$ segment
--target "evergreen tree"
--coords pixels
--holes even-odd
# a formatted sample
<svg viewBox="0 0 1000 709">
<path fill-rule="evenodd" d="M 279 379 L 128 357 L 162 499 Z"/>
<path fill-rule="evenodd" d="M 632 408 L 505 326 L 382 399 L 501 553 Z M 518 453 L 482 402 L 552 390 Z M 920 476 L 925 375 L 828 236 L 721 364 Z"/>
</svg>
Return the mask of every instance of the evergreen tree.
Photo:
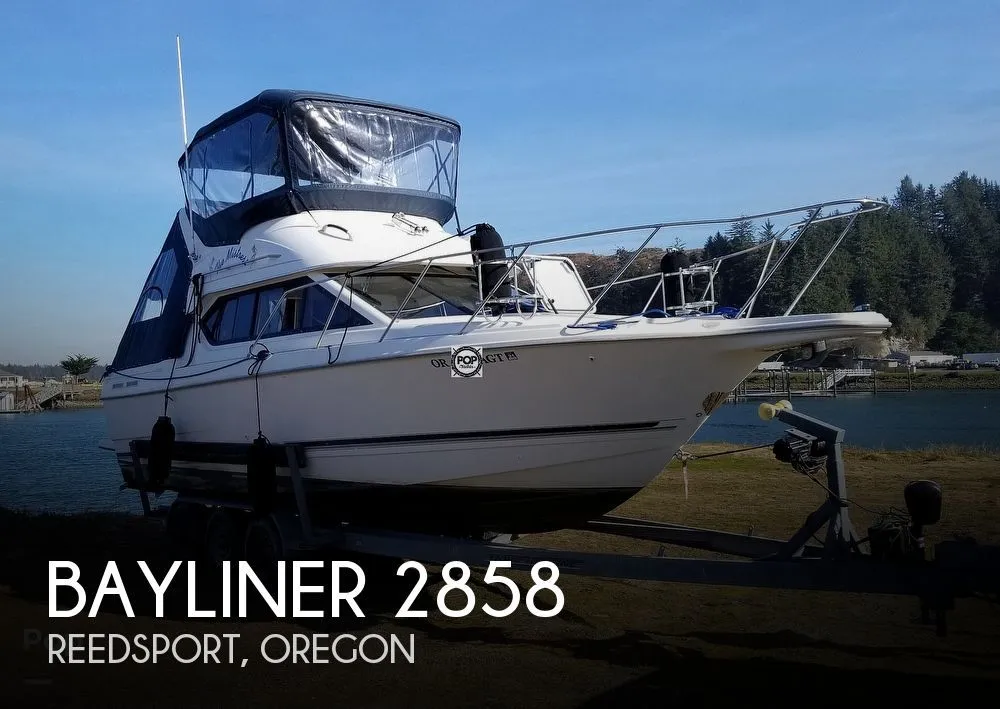
<svg viewBox="0 0 1000 709">
<path fill-rule="evenodd" d="M 73 381 L 79 381 L 79 379 L 87 375 L 98 363 L 98 358 L 80 354 L 76 354 L 68 357 L 60 362 L 60 367 L 73 377 Z"/>
<path fill-rule="evenodd" d="M 986 203 L 987 186 L 976 177 L 963 172 L 941 190 L 942 222 L 942 238 L 955 271 L 955 285 L 952 309 L 958 311 L 965 311 L 983 316 L 996 324 L 1000 324 L 1000 314 L 986 302 L 985 294 L 1000 255 L 1000 231 L 997 215 L 993 213 Z"/>
<path fill-rule="evenodd" d="M 781 314 L 790 301 L 785 275 L 785 269 L 780 268 L 775 271 L 760 293 L 750 314 L 752 316 L 771 316 Z M 783 248 L 788 245 L 782 242 L 776 242 L 772 252 L 770 247 L 763 247 L 760 252 L 757 274 L 758 279 L 766 261 L 767 272 L 771 272 L 778 261 Z M 759 231 L 757 239 L 758 244 L 763 244 L 771 241 L 779 235 L 773 223 L 769 219 L 764 222 Z M 770 259 L 767 258 L 770 251 Z"/>
<path fill-rule="evenodd" d="M 929 345 L 934 348 L 945 353 L 960 356 L 966 353 L 981 351 L 997 351 L 997 333 L 987 328 L 981 318 L 973 314 L 962 311 L 956 311 L 948 315 Z"/>
<path fill-rule="evenodd" d="M 963 172 L 942 187 L 924 186 L 907 175 L 901 179 L 888 209 L 859 216 L 853 229 L 796 306 L 794 313 L 845 311 L 865 302 L 892 321 L 890 335 L 907 339 L 914 348 L 930 346 L 959 354 L 979 349 L 1000 350 L 1000 185 Z M 846 224 L 842 221 L 813 224 L 768 282 L 756 301 L 752 316 L 783 314 Z M 742 306 L 755 289 L 769 248 L 725 260 L 716 279 L 716 301 L 722 306 Z M 756 228 L 749 220 L 740 220 L 708 237 L 698 258 L 708 262 L 774 239 L 776 227 L 769 221 Z M 644 305 L 656 280 L 652 279 L 618 286 L 603 299 L 599 312 L 633 314 Z M 589 256 L 578 267 L 588 286 L 605 282 L 632 254 L 622 249 L 613 258 Z M 657 272 L 661 249 L 647 249 L 623 277 Z M 773 266 L 795 235 L 794 231 L 776 245 L 769 267 Z M 702 294 L 689 292 L 689 299 Z"/>
</svg>

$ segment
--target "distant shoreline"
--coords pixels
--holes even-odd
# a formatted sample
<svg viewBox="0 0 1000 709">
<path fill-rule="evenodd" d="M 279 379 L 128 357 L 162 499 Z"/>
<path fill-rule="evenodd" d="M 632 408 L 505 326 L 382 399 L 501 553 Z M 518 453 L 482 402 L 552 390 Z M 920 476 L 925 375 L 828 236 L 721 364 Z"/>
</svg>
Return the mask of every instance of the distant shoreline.
<svg viewBox="0 0 1000 709">
<path fill-rule="evenodd" d="M 948 390 L 967 391 L 1000 390 L 1000 370 L 988 369 L 961 371 L 935 370 L 917 370 L 910 375 L 904 370 L 899 372 L 889 371 L 879 371 L 875 373 L 877 388 L 886 392 L 908 391 L 912 385 L 912 391 L 925 390 Z M 790 383 L 793 389 L 803 389 L 812 384 L 818 384 L 820 372 L 794 371 L 789 373 Z M 838 392 L 871 391 L 871 381 L 869 377 L 843 387 L 838 384 Z M 749 375 L 746 381 L 751 384 L 766 384 L 773 373 L 758 370 Z M 783 382 L 784 373 L 777 370 L 774 374 Z"/>
<path fill-rule="evenodd" d="M 910 391 L 939 391 L 943 390 L 959 392 L 1000 391 L 1000 371 L 989 369 L 965 371 L 931 370 L 919 370 L 909 375 L 905 372 L 876 372 L 876 384 L 879 393 L 906 393 Z M 77 392 L 75 398 L 59 401 L 53 411 L 103 408 L 99 388 L 84 385 L 85 389 Z M 815 385 L 818 372 L 795 371 L 790 374 L 790 382 L 793 390 L 801 390 L 811 383 Z M 867 393 L 871 392 L 870 380 L 865 380 L 842 388 L 838 386 L 838 394 Z M 766 385 L 770 374 L 766 371 L 755 371 L 746 378 L 750 384 Z M 783 391 L 779 389 L 773 394 L 779 398 Z M 784 377 L 779 371 L 778 378 Z"/>
<path fill-rule="evenodd" d="M 103 402 L 99 400 L 93 401 L 83 400 L 85 401 L 79 401 L 67 400 L 67 401 L 59 403 L 55 410 L 82 409 L 99 408 L 103 408 Z"/>
</svg>

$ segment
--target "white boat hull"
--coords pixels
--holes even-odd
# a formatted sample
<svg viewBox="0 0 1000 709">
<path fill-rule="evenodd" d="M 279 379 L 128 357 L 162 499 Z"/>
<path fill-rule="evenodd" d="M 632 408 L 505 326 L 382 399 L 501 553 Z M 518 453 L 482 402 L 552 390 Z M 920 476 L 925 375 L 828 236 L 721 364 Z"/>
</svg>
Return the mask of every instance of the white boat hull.
<svg viewBox="0 0 1000 709">
<path fill-rule="evenodd" d="M 834 333 L 847 336 L 874 328 L 872 314 L 837 315 L 731 321 L 718 319 L 709 327 L 727 330 L 683 336 L 652 321 L 608 334 L 563 335 L 559 341 L 540 344 L 508 342 L 484 350 L 495 355 L 478 378 L 455 377 L 440 361 L 449 358 L 453 338 L 438 338 L 450 348 L 429 347 L 414 355 L 350 361 L 351 348 L 344 346 L 339 363 L 328 367 L 325 347 L 314 351 L 320 365 L 283 370 L 276 354 L 265 363 L 256 382 L 238 367 L 212 382 L 182 380 L 171 386 L 169 411 L 178 442 L 197 454 L 176 456 L 167 488 L 239 495 L 245 493 L 245 465 L 238 454 L 258 435 L 258 389 L 261 432 L 274 444 L 301 446 L 305 452 L 304 478 L 313 489 L 337 492 L 341 510 L 357 506 L 344 496 L 384 498 L 387 491 L 429 504 L 438 497 L 463 506 L 462 491 L 474 500 L 566 497 L 593 500 L 597 507 L 623 501 L 649 483 L 707 419 L 713 409 L 768 353 Z M 110 433 L 124 470 L 130 469 L 129 441 L 148 439 L 152 425 L 163 410 L 162 384 L 160 390 L 105 398 Z M 528 527 L 566 526 L 552 504 Z M 520 514 L 507 521 L 502 514 L 488 522 L 496 527 L 527 523 Z"/>
</svg>

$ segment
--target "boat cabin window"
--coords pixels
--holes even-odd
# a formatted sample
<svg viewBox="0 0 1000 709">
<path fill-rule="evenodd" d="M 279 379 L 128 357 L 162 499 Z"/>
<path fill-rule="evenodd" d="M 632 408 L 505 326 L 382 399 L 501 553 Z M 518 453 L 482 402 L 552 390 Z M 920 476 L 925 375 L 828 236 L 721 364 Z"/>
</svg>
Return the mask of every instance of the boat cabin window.
<svg viewBox="0 0 1000 709">
<path fill-rule="evenodd" d="M 424 277 L 408 301 L 404 302 L 411 289 L 419 277 L 419 273 L 408 274 L 398 273 L 377 273 L 354 277 L 347 284 L 353 293 L 391 317 L 404 306 L 398 317 L 402 319 L 457 315 L 470 315 L 477 309 L 479 294 L 478 283 L 474 272 L 470 270 L 465 273 L 448 271 L 444 269 L 432 269 Z"/>
<path fill-rule="evenodd" d="M 336 296 L 318 283 L 284 294 L 291 289 L 305 285 L 306 281 L 296 281 L 226 296 L 215 303 L 203 321 L 203 329 L 210 342 L 217 345 L 292 334 L 322 331 L 332 309 L 337 305 L 328 329 L 333 330 L 372 324 L 348 305 L 349 294 L 345 294 L 338 304 Z"/>
<path fill-rule="evenodd" d="M 202 217 L 209 217 L 230 206 L 286 186 L 286 173 L 280 147 L 280 131 L 277 119 L 263 113 L 254 113 L 204 138 L 191 146 L 188 158 L 189 166 L 184 175 L 192 210 Z"/>
<path fill-rule="evenodd" d="M 183 352 L 191 332 L 192 323 L 186 308 L 191 281 L 191 263 L 181 230 L 179 218 L 175 217 L 161 249 L 147 276 L 110 367 L 114 371 L 123 371 L 152 364 L 179 357 Z"/>
<path fill-rule="evenodd" d="M 290 106 L 288 124 L 290 136 L 292 170 L 296 186 L 358 185 L 436 193 L 454 200 L 457 192 L 457 168 L 459 132 L 457 127 L 432 119 L 389 110 L 337 104 L 324 101 L 302 100 Z"/>
<path fill-rule="evenodd" d="M 253 293 L 246 293 L 228 300 L 217 315 L 218 327 L 213 333 L 218 341 L 237 341 L 250 338 L 253 334 L 254 312 L 257 296 Z"/>
<path fill-rule="evenodd" d="M 144 287 L 138 303 L 129 324 L 147 321 L 160 316 L 163 310 L 177 271 L 177 260 L 173 250 L 162 251 L 156 262 Z"/>
</svg>

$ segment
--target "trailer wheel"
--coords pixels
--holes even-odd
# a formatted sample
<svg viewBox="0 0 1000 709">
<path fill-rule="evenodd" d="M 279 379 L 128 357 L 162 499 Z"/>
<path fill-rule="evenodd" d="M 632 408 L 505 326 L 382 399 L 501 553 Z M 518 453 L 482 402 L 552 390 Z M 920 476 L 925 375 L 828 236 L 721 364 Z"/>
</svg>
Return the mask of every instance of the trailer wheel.
<svg viewBox="0 0 1000 709">
<path fill-rule="evenodd" d="M 217 508 L 209 517 L 206 524 L 204 550 L 206 558 L 213 566 L 220 567 L 223 561 L 236 561 L 241 558 L 246 524 L 246 514 L 223 508 Z"/>
<path fill-rule="evenodd" d="M 271 515 L 254 518 L 247 526 L 244 541 L 244 557 L 257 574 L 271 574 L 275 572 L 277 562 L 284 559 L 286 551 L 279 531 Z"/>
<path fill-rule="evenodd" d="M 178 500 L 171 505 L 168 511 L 165 522 L 167 537 L 177 550 L 183 553 L 197 552 L 205 536 L 206 526 L 206 508 L 202 505 Z"/>
</svg>

